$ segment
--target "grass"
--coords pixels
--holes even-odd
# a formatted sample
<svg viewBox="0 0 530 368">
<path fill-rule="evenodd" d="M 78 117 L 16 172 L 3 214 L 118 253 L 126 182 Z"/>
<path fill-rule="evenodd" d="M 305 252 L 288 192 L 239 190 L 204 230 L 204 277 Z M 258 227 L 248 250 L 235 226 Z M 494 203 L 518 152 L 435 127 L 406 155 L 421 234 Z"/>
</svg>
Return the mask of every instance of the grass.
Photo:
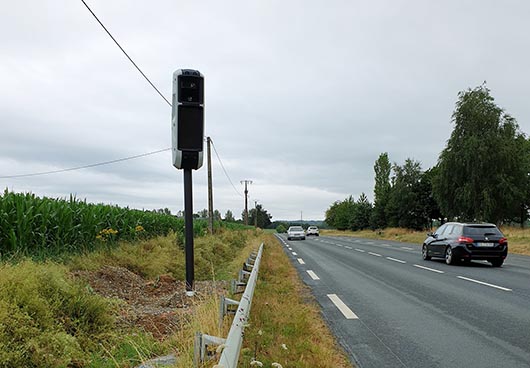
<svg viewBox="0 0 530 368">
<path fill-rule="evenodd" d="M 155 279 L 160 275 L 169 273 L 181 281 L 184 277 L 184 253 L 177 236 L 173 235 L 133 243 L 121 242 L 114 248 L 104 249 L 68 258 L 63 264 L 52 261 L 38 262 L 28 259 L 14 263 L 6 262 L 0 265 L 0 367 L 133 367 L 155 355 L 163 355 L 173 351 L 183 357 L 183 366 L 188 367 L 193 347 L 193 338 L 196 331 L 221 335 L 218 330 L 218 295 L 205 296 L 186 324 L 171 338 L 161 342 L 141 330 L 124 326 L 117 323 L 119 316 L 119 302 L 96 294 L 80 279 L 71 277 L 71 272 L 77 270 L 97 270 L 104 266 L 112 265 L 124 267 L 146 278 Z M 225 230 L 214 236 L 195 238 L 196 280 L 228 279 L 234 275 L 252 249 L 257 249 L 256 242 L 262 232 Z"/>
<path fill-rule="evenodd" d="M 421 245 L 425 239 L 427 231 L 414 231 L 409 229 L 397 228 L 386 228 L 386 229 L 374 231 L 370 230 L 355 231 L 321 230 L 321 235 L 340 236 L 348 236 L 364 238 L 391 240 Z M 508 239 L 509 243 L 509 253 L 517 254 L 530 255 L 530 229 L 527 228 L 523 229 L 515 227 L 502 227 L 501 230 Z"/>
<path fill-rule="evenodd" d="M 239 366 L 249 366 L 252 358 L 262 362 L 265 367 L 270 367 L 273 362 L 279 363 L 284 367 L 351 367 L 351 364 L 338 346 L 320 315 L 319 309 L 308 289 L 301 281 L 276 239 L 271 235 L 266 235 L 266 245 L 264 251 L 257 284 L 250 314 L 250 325 L 245 331 L 244 347 Z"/>
</svg>

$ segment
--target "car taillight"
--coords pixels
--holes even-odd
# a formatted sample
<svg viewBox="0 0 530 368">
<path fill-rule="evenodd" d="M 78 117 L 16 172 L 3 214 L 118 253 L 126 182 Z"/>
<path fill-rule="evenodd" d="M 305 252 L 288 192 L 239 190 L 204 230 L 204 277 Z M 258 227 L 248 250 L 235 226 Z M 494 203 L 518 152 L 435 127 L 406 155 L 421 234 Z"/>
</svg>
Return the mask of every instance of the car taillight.
<svg viewBox="0 0 530 368">
<path fill-rule="evenodd" d="M 499 242 L 500 245 L 506 245 L 507 243 L 507 238 L 504 237 L 500 239 Z"/>
<path fill-rule="evenodd" d="M 458 242 L 461 243 L 474 243 L 474 240 L 473 239 L 468 237 L 461 236 L 458 238 Z"/>
</svg>

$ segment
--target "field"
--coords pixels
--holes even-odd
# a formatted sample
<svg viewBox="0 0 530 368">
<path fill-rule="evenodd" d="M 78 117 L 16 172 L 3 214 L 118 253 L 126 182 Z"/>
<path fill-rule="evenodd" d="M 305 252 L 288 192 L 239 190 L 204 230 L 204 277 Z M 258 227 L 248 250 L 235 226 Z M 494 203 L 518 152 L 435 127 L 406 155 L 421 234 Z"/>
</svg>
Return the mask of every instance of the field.
<svg viewBox="0 0 530 368">
<path fill-rule="evenodd" d="M 399 228 L 386 228 L 388 229 L 374 231 L 370 230 L 355 231 L 321 230 L 322 235 L 352 236 L 357 237 L 379 239 L 391 240 L 412 243 L 420 245 L 425 240 L 427 231 L 415 231 Z M 530 229 L 527 228 L 523 229 L 516 227 L 504 227 L 500 229 L 508 239 L 510 253 L 519 254 L 530 255 Z"/>
</svg>

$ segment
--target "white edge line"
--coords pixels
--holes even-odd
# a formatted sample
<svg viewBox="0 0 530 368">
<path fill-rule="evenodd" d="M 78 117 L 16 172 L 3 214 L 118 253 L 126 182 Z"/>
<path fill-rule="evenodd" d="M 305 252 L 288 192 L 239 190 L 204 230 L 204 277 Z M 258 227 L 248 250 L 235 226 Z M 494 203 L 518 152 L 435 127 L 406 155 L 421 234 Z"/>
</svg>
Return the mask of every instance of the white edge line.
<svg viewBox="0 0 530 368">
<path fill-rule="evenodd" d="M 344 316 L 347 319 L 360 319 L 336 294 L 327 294 L 328 297 Z"/>
<path fill-rule="evenodd" d="M 434 269 L 419 265 L 415 264 L 412 266 L 419 268 L 442 274 L 446 272 L 442 271 Z"/>
<path fill-rule="evenodd" d="M 476 283 L 487 286 L 499 289 L 505 291 L 512 291 L 512 289 L 506 288 L 492 284 L 491 284 L 477 280 L 476 280 L 461 276 L 457 276 L 457 278 Z"/>
<path fill-rule="evenodd" d="M 298 258 L 297 261 L 301 264 L 305 264 L 304 260 L 302 258 Z"/>
<path fill-rule="evenodd" d="M 307 272 L 312 279 L 315 280 L 320 280 L 320 278 L 314 273 L 315 272 L 311 270 L 307 270 Z"/>
<path fill-rule="evenodd" d="M 387 260 L 388 258 L 388 260 L 404 264 L 407 262 L 402 260 L 401 260 L 390 257 L 386 257 Z"/>
</svg>

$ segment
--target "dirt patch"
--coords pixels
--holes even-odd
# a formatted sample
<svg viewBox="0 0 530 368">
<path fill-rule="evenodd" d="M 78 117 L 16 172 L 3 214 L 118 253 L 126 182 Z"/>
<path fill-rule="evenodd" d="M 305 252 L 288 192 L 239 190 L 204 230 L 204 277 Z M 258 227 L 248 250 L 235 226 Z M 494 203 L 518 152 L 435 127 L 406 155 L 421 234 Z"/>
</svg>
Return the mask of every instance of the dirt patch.
<svg viewBox="0 0 530 368">
<path fill-rule="evenodd" d="M 225 281 L 199 281 L 195 283 L 196 293 L 194 297 L 187 297 L 185 291 L 185 282 L 176 280 L 171 275 L 162 275 L 153 281 L 145 280 L 140 276 L 123 267 L 105 266 L 97 271 L 74 271 L 73 275 L 86 281 L 96 293 L 109 298 L 115 298 L 122 301 L 120 309 L 120 322 L 132 326 L 138 326 L 151 333 L 155 338 L 164 339 L 189 321 L 189 316 L 193 313 L 194 309 L 206 296 L 215 295 L 227 295 L 229 283 Z"/>
</svg>

